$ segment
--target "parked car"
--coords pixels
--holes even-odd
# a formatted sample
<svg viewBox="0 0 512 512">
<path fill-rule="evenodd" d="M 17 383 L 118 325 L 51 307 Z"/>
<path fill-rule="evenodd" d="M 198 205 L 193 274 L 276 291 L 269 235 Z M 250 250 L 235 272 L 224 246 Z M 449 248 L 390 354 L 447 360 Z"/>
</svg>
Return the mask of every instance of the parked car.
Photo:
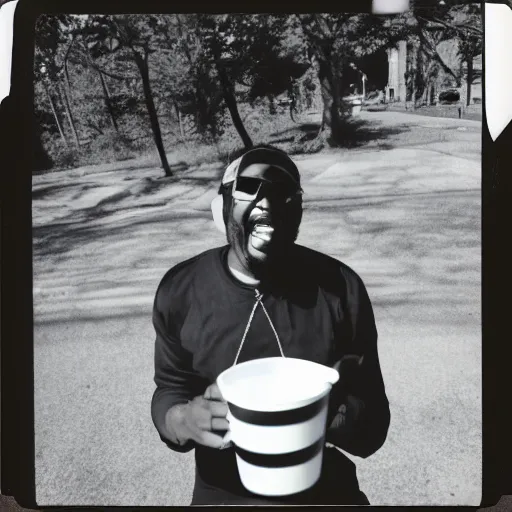
<svg viewBox="0 0 512 512">
<path fill-rule="evenodd" d="M 454 88 L 450 88 L 440 92 L 438 98 L 438 103 L 444 105 L 455 104 L 460 101 L 460 91 Z"/>
<path fill-rule="evenodd" d="M 379 105 L 385 103 L 385 96 L 384 92 L 380 90 L 375 90 L 377 91 L 372 91 L 368 93 L 364 99 L 363 104 L 366 105 Z"/>
<path fill-rule="evenodd" d="M 387 110 L 388 104 L 386 101 L 386 96 L 384 91 L 380 90 L 375 90 L 377 91 L 372 91 L 367 94 L 363 101 L 363 105 L 366 110 L 371 112 L 372 111 L 380 111 Z"/>
</svg>

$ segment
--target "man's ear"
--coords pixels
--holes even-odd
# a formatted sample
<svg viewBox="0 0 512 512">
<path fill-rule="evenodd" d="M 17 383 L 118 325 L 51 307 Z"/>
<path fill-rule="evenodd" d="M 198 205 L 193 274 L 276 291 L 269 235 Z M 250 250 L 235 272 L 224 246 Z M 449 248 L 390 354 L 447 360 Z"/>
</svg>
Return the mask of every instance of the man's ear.
<svg viewBox="0 0 512 512">
<path fill-rule="evenodd" d="M 213 199 L 211 203 L 211 207 L 213 218 L 214 223 L 217 229 L 225 235 L 226 231 L 223 215 L 223 196 L 220 194 Z"/>
</svg>

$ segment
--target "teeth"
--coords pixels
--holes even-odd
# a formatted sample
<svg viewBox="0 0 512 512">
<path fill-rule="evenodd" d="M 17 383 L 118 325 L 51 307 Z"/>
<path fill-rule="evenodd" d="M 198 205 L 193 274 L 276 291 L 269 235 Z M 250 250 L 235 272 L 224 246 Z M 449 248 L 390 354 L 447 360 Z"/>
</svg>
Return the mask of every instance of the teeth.
<svg viewBox="0 0 512 512">
<path fill-rule="evenodd" d="M 274 228 L 270 226 L 262 225 L 256 225 L 253 230 L 255 232 L 259 234 L 269 234 L 273 232 L 274 230 Z"/>
<path fill-rule="evenodd" d="M 258 249 L 260 248 L 261 244 L 266 244 L 270 242 L 274 229 L 273 227 L 266 225 L 262 225 L 258 224 L 254 226 L 252 233 L 252 240 L 253 246 Z"/>
</svg>

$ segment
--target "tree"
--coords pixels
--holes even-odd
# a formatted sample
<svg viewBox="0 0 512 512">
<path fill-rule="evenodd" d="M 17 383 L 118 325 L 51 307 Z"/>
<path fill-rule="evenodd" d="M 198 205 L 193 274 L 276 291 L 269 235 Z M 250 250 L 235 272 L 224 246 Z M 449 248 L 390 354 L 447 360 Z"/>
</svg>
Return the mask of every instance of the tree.
<svg viewBox="0 0 512 512">
<path fill-rule="evenodd" d="M 229 15 L 208 15 L 204 14 L 198 16 L 198 24 L 204 46 L 205 58 L 213 64 L 221 87 L 223 99 L 231 117 L 234 126 L 247 149 L 252 147 L 253 143 L 245 128 L 239 112 L 235 92 L 236 79 L 242 73 L 239 67 L 240 61 L 233 43 L 237 43 L 231 33 L 233 29 L 232 23 L 238 17 Z"/>
<path fill-rule="evenodd" d="M 425 0 L 421 2 L 413 1 L 411 13 L 413 21 L 409 26 L 420 41 L 420 50 L 446 73 L 453 77 L 457 87 L 461 86 L 463 76 L 459 69 L 454 69 L 445 62 L 439 53 L 438 46 L 442 41 L 456 40 L 458 44 L 458 53 L 467 66 L 467 96 L 466 101 L 469 106 L 471 95 L 471 84 L 473 80 L 473 59 L 482 52 L 482 46 L 483 34 L 481 26 L 481 9 L 479 4 L 473 4 L 458 0 L 446 0 L 443 4 L 430 0 Z"/>
<path fill-rule="evenodd" d="M 198 15 L 174 15 L 174 20 L 177 39 L 171 47 L 173 51 L 169 58 L 169 64 L 164 71 L 171 85 L 173 102 L 178 111 L 178 119 L 181 131 L 180 111 L 193 116 L 197 132 L 202 139 L 217 141 L 218 137 L 222 135 L 224 127 L 224 115 L 225 107 L 223 90 L 219 82 L 216 70 L 211 61 L 211 56 L 205 48 L 207 44 Z"/>
<path fill-rule="evenodd" d="M 341 99 L 342 71 L 345 58 L 340 43 L 343 37 L 343 26 L 348 20 L 348 15 L 314 14 L 300 15 L 299 19 L 305 36 L 312 51 L 316 66 L 321 88 L 321 93 L 323 102 L 322 129 L 330 128 L 330 136 L 332 141 L 339 141 L 341 137 Z"/>
<path fill-rule="evenodd" d="M 105 76 L 110 75 L 110 76 L 119 80 L 124 80 L 127 78 L 120 76 L 111 74 L 101 68 L 92 56 L 88 44 L 86 33 L 81 29 L 77 35 L 75 46 L 75 51 L 72 57 L 73 61 L 83 67 L 89 67 L 95 71 L 100 81 L 104 104 L 112 126 L 116 132 L 119 132 L 119 126 L 114 112 L 114 108 L 111 100 L 111 96 L 106 83 Z"/>
<path fill-rule="evenodd" d="M 233 123 L 245 147 L 250 148 L 253 144 L 239 113 L 236 88 L 241 85 L 248 89 L 247 97 L 251 103 L 258 98 L 266 97 L 270 99 L 271 105 L 275 96 L 284 92 L 292 93 L 294 80 L 303 75 L 310 63 L 297 58 L 297 52 L 286 44 L 289 17 L 284 16 L 254 15 L 203 15 L 196 16 L 197 36 L 201 43 L 202 62 L 214 70 L 225 105 L 228 110 Z"/>
<path fill-rule="evenodd" d="M 457 20 L 454 24 L 454 28 L 457 34 L 459 41 L 458 53 L 462 60 L 466 65 L 466 79 L 467 89 L 466 104 L 468 107 L 471 103 L 471 88 L 474 78 L 474 72 L 473 65 L 475 57 L 481 54 L 483 50 L 483 35 L 481 27 L 481 4 L 465 4 L 467 5 L 456 6 L 453 10 L 453 18 Z"/>
<path fill-rule="evenodd" d="M 313 63 L 317 70 L 318 78 L 320 82 L 323 105 L 322 127 L 319 135 L 327 139 L 331 145 L 336 145 L 342 142 L 346 133 L 346 116 L 343 112 L 343 97 L 345 90 L 344 76 L 351 63 L 356 63 L 366 56 L 374 53 L 378 50 L 392 45 L 398 38 L 394 31 L 390 29 L 387 18 L 370 16 L 366 14 L 302 14 L 297 17 L 310 50 Z"/>
<path fill-rule="evenodd" d="M 172 172 L 168 162 L 162 138 L 162 134 L 153 96 L 150 75 L 150 56 L 155 53 L 164 40 L 163 34 L 168 27 L 163 16 L 153 15 L 147 16 L 125 15 L 117 16 L 97 16 L 91 17 L 88 33 L 89 47 L 93 58 L 112 55 L 120 62 L 124 62 L 135 65 L 141 79 L 145 102 L 154 141 L 166 176 L 173 176 Z"/>
<path fill-rule="evenodd" d="M 41 15 L 37 22 L 35 56 L 34 68 L 35 80 L 43 85 L 51 111 L 60 135 L 64 143 L 68 144 L 64 131 L 62 123 L 59 119 L 57 102 L 53 99 L 55 95 L 58 99 L 61 107 L 66 115 L 75 143 L 79 147 L 79 140 L 69 101 L 68 92 L 61 82 L 63 74 L 67 77 L 66 59 L 72 44 L 72 18 L 67 15 L 59 15 L 53 16 Z M 51 85 L 55 86 L 51 92 Z"/>
</svg>

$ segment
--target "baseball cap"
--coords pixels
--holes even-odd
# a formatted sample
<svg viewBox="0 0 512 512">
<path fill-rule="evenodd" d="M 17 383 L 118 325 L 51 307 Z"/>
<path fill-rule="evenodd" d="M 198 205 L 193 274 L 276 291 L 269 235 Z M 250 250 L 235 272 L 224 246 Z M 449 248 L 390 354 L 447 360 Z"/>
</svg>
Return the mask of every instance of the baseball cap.
<svg viewBox="0 0 512 512">
<path fill-rule="evenodd" d="M 224 233 L 226 232 L 223 217 L 223 198 L 220 194 L 223 187 L 228 187 L 234 183 L 239 176 L 256 178 L 270 182 L 275 182 L 291 180 L 296 186 L 298 190 L 302 192 L 300 184 L 300 175 L 297 166 L 287 154 L 279 150 L 270 148 L 256 148 L 250 150 L 232 162 L 226 169 L 223 175 L 218 195 L 212 200 L 211 207 L 214 223 L 218 230 Z"/>
<path fill-rule="evenodd" d="M 276 181 L 282 181 L 291 180 L 300 190 L 300 175 L 297 167 L 290 157 L 283 152 L 275 149 L 267 148 L 255 148 L 245 153 L 229 165 L 224 173 L 220 186 L 226 186 L 235 181 L 238 176 L 252 177 L 271 182 Z"/>
</svg>

